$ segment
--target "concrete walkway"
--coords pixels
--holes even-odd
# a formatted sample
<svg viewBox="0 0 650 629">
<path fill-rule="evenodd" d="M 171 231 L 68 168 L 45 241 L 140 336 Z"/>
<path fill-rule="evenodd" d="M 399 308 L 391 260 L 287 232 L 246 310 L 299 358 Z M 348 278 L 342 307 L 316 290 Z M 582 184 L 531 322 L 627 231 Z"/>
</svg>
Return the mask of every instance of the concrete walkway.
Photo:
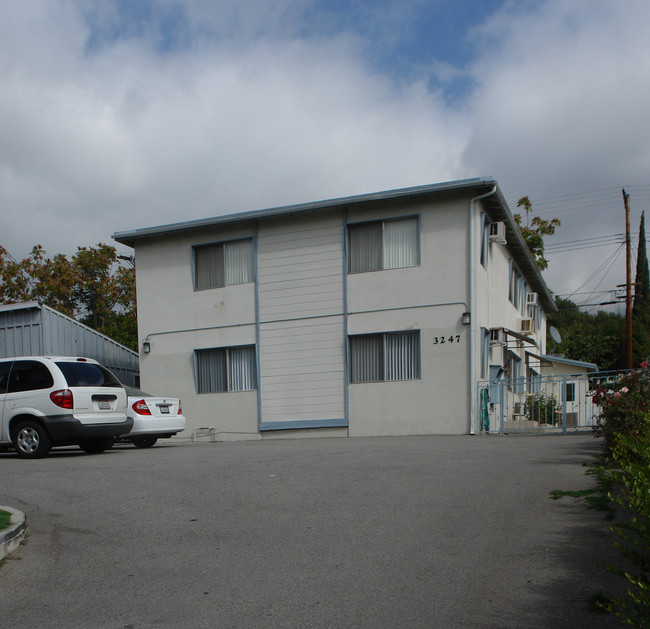
<svg viewBox="0 0 650 629">
<path fill-rule="evenodd" d="M 596 563 L 617 558 L 601 515 L 574 499 L 550 500 L 551 489 L 575 490 L 594 486 L 584 467 L 599 448 L 590 435 L 538 437 L 443 437 L 304 440 L 202 444 L 163 444 L 144 451 L 127 446 L 93 457 L 74 449 L 53 452 L 47 460 L 23 461 L 10 454 L 0 455 L 0 503 L 14 505 L 29 515 L 30 541 L 14 554 L 22 560 L 6 562 L 0 567 L 0 606 L 12 627 L 145 628 L 151 627 L 434 628 L 618 627 L 616 618 L 588 611 L 585 600 L 596 592 L 611 592 L 619 582 Z"/>
</svg>

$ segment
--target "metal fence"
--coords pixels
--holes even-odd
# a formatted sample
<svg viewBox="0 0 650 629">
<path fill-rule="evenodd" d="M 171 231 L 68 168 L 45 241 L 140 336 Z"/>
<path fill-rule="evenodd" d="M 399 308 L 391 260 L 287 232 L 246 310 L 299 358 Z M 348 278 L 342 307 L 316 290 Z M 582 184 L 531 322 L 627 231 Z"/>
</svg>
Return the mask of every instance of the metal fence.
<svg viewBox="0 0 650 629">
<path fill-rule="evenodd" d="M 614 382 L 621 372 L 555 376 L 537 376 L 530 378 L 502 379 L 491 381 L 479 381 L 478 386 L 479 411 L 478 416 L 478 431 L 482 434 L 498 434 L 502 435 L 523 434 L 565 434 L 570 432 L 591 431 L 597 424 L 600 408 L 594 401 L 596 390 Z"/>
</svg>

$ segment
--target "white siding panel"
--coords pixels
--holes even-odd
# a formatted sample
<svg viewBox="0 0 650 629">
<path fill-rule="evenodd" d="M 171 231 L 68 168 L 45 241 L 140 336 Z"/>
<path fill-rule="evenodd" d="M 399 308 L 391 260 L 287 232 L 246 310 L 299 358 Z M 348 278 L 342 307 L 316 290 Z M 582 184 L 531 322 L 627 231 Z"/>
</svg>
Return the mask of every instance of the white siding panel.
<svg viewBox="0 0 650 629">
<path fill-rule="evenodd" d="M 277 322 L 271 326 L 262 325 L 260 331 L 262 422 L 296 421 L 340 419 L 345 416 L 344 388 L 345 384 L 345 367 L 344 322 L 342 317 L 284 322 L 282 329 Z"/>
<path fill-rule="evenodd" d="M 260 333 L 260 380 L 262 423 L 295 421 L 302 422 L 345 418 L 345 338 L 343 308 L 343 221 L 341 216 L 322 216 L 298 222 L 282 221 L 263 225 L 258 236 L 258 282 Z"/>
</svg>

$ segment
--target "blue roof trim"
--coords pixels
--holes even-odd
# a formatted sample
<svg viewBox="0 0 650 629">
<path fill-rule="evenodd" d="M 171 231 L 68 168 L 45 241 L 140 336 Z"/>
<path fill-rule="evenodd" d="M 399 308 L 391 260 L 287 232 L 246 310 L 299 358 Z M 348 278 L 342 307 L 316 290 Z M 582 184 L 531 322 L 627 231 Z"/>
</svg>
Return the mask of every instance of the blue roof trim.
<svg viewBox="0 0 650 629">
<path fill-rule="evenodd" d="M 539 358 L 546 361 L 551 362 L 569 365 L 572 366 L 581 367 L 595 371 L 599 371 L 597 365 L 593 363 L 575 360 L 566 358 L 561 356 L 551 355 L 540 355 Z"/>
<path fill-rule="evenodd" d="M 479 177 L 364 194 L 311 202 L 229 214 L 207 218 L 126 231 L 116 232 L 111 236 L 115 241 L 133 248 L 137 240 L 164 236 L 176 233 L 214 227 L 230 223 L 253 221 L 280 216 L 321 211 L 338 208 L 343 208 L 367 203 L 417 197 L 447 192 L 475 192 L 477 196 L 496 187 L 495 194 L 484 199 L 490 220 L 505 221 L 507 229 L 508 245 L 515 256 L 522 272 L 530 279 L 533 290 L 539 293 L 545 310 L 550 313 L 557 309 L 553 299 L 515 222 L 514 217 L 496 181 L 491 177 Z"/>
<path fill-rule="evenodd" d="M 302 420 L 275 422 L 263 422 L 258 425 L 261 432 L 279 430 L 302 429 L 320 428 L 341 427 L 347 428 L 349 424 L 346 419 L 327 419 L 323 420 Z"/>
<path fill-rule="evenodd" d="M 257 220 L 263 218 L 320 210 L 342 206 L 414 196 L 418 196 L 438 192 L 470 189 L 496 185 L 496 181 L 491 178 L 474 178 L 385 191 L 277 207 L 259 210 L 246 211 L 206 218 L 126 231 L 116 232 L 111 236 L 116 241 L 129 246 L 138 239 L 180 231 L 198 229 L 235 221 Z"/>
</svg>

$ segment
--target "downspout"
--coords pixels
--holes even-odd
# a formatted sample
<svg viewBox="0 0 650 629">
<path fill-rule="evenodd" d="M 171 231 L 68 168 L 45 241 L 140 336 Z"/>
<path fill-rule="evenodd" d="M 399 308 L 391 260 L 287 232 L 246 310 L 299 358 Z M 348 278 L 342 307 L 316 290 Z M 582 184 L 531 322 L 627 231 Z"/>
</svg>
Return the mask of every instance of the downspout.
<svg viewBox="0 0 650 629">
<path fill-rule="evenodd" d="M 469 212 L 469 288 L 468 310 L 470 314 L 470 342 L 469 346 L 470 358 L 469 372 L 470 390 L 470 434 L 474 435 L 476 431 L 477 397 L 477 385 L 474 377 L 475 373 L 475 353 L 476 319 L 474 310 L 475 294 L 475 274 L 476 272 L 474 238 L 474 203 L 496 193 L 498 185 L 494 185 L 491 191 L 470 199 Z"/>
</svg>

